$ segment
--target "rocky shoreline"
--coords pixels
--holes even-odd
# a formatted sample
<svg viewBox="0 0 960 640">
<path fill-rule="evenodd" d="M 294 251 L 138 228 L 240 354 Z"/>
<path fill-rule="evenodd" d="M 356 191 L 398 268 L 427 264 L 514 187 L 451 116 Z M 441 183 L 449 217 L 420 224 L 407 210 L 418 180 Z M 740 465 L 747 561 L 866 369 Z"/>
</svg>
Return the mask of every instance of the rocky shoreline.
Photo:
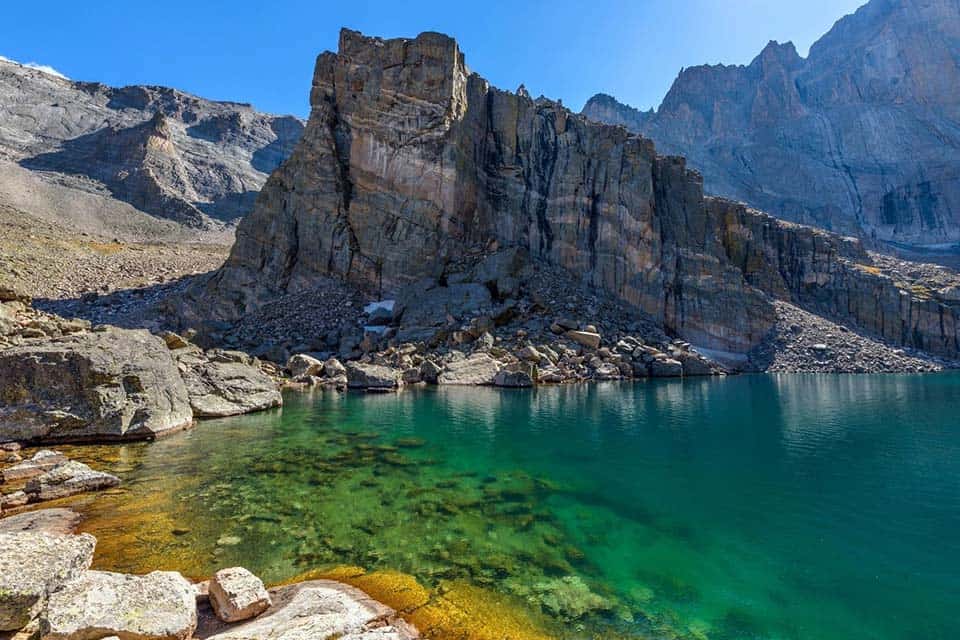
<svg viewBox="0 0 960 640">
<path fill-rule="evenodd" d="M 97 539 L 88 533 L 74 534 L 69 523 L 64 531 L 62 514 L 53 514 L 46 524 L 36 511 L 30 518 L 14 517 L 0 521 L 0 636 L 17 640 L 83 640 L 115 637 L 130 640 L 185 640 L 193 638 L 225 640 L 272 637 L 335 637 L 348 640 L 412 640 L 421 636 L 391 608 L 374 600 L 355 587 L 330 580 L 310 580 L 267 589 L 260 579 L 241 567 L 224 568 L 207 580 L 193 584 L 176 571 L 156 571 L 140 576 L 91 569 Z"/>
</svg>

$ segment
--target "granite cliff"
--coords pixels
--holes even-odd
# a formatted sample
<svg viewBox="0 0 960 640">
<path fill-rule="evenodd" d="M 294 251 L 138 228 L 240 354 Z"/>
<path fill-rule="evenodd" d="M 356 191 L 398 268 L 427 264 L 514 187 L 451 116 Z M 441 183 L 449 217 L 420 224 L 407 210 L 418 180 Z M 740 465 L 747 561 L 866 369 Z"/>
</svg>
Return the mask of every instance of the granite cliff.
<svg viewBox="0 0 960 640">
<path fill-rule="evenodd" d="M 248 211 L 267 176 L 288 156 L 303 130 L 303 123 L 295 117 L 262 114 L 245 104 L 209 101 L 169 88 L 150 86 L 109 87 L 98 83 L 77 82 L 0 59 L 0 168 L 3 180 L 0 202 L 33 214 L 35 209 L 48 219 L 74 217 L 76 202 L 97 198 L 105 234 L 124 225 L 130 217 L 160 218 L 190 229 L 215 230 L 235 221 Z"/>
<path fill-rule="evenodd" d="M 958 305 L 931 292 L 912 291 L 878 269 L 858 241 L 780 221 L 735 203 L 703 197 L 702 180 L 681 158 L 658 156 L 652 142 L 623 128 L 591 122 L 546 99 L 498 90 L 469 70 L 454 39 L 430 32 L 413 39 L 381 40 L 344 29 L 338 52 L 319 55 L 313 82 L 310 121 L 293 155 L 267 181 L 252 213 L 241 221 L 230 257 L 221 269 L 193 286 L 183 305 L 193 319 L 235 320 L 284 295 L 308 292 L 329 275 L 391 291 L 425 277 L 444 284 L 454 263 L 505 247 L 521 247 L 531 261 L 570 273 L 580 281 L 647 313 L 669 333 L 706 348 L 744 354 L 757 347 L 776 325 L 776 299 L 788 301 L 896 343 L 956 358 Z"/>
<path fill-rule="evenodd" d="M 600 93 L 588 101 L 582 113 L 595 120 L 621 125 L 653 139 L 663 152 L 686 156 L 693 167 L 703 174 L 707 192 L 736 199 L 785 219 L 858 236 L 874 244 L 922 254 L 957 252 L 960 241 L 960 3 L 956 0 L 872 0 L 854 14 L 844 17 L 801 58 L 792 44 L 771 42 L 748 66 L 705 65 L 683 69 L 657 111 L 641 112 Z"/>
</svg>

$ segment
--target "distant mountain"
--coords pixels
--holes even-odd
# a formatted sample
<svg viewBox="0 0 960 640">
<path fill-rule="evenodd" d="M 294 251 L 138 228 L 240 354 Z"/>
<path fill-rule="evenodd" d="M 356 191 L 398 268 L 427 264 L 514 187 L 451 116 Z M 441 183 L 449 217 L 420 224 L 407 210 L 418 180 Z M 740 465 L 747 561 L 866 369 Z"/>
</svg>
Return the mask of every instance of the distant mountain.
<svg viewBox="0 0 960 640">
<path fill-rule="evenodd" d="M 199 230 L 216 230 L 236 221 L 252 208 L 253 201 L 269 174 L 291 153 L 303 130 L 303 122 L 296 117 L 262 114 L 246 104 L 210 101 L 169 88 L 149 86 L 110 87 L 97 83 L 77 82 L 34 68 L 0 59 L 0 160 L 5 180 L 18 180 L 28 185 L 15 190 L 21 208 L 43 208 L 51 201 L 70 201 L 69 189 L 97 195 L 124 203 L 145 214 Z M 52 212 L 69 221 L 69 211 Z"/>
<path fill-rule="evenodd" d="M 749 66 L 700 66 L 683 69 L 657 111 L 641 112 L 602 94 L 591 98 L 582 111 L 589 118 L 623 126 L 652 138 L 661 152 L 686 156 L 692 166 L 703 173 L 706 191 L 738 199 L 780 217 L 915 250 L 960 250 L 960 107 L 960 0 L 873 0 L 851 15 L 844 17 L 801 58 L 792 44 L 770 43 Z"/>
</svg>

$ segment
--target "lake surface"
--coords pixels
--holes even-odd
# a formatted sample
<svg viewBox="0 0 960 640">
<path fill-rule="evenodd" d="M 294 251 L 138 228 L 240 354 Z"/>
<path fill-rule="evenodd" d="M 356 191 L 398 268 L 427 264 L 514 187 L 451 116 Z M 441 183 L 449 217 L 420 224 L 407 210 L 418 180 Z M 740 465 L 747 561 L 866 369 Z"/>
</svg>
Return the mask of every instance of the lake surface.
<svg viewBox="0 0 960 640">
<path fill-rule="evenodd" d="M 718 379 L 568 386 L 522 391 L 432 388 L 387 395 L 287 394 L 283 410 L 202 423 L 195 429 L 152 444 L 69 449 L 71 454 L 122 475 L 123 490 L 83 498 L 87 530 L 99 537 L 97 567 L 133 571 L 169 568 L 199 578 L 227 565 L 244 565 L 268 581 L 280 581 L 314 568 L 341 565 L 405 572 L 430 589 L 470 584 L 531 612 L 546 634 L 567 637 L 642 637 L 731 639 L 904 640 L 956 638 L 960 588 L 960 374 L 919 376 L 747 376 Z"/>
</svg>

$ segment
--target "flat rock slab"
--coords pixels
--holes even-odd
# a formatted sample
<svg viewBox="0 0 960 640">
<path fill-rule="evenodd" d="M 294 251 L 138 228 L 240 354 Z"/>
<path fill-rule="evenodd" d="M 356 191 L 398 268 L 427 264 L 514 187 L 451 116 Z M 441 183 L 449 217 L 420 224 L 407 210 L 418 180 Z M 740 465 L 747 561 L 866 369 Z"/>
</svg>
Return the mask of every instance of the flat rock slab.
<svg viewBox="0 0 960 640">
<path fill-rule="evenodd" d="M 96 640 L 113 635 L 128 640 L 185 640 L 191 637 L 197 625 L 196 595 L 194 587 L 178 573 L 158 571 L 142 576 L 96 571 L 88 571 L 68 583 L 50 597 L 41 621 L 44 640 Z"/>
<path fill-rule="evenodd" d="M 24 490 L 31 502 L 36 502 L 57 499 L 81 493 L 100 490 L 120 485 L 120 479 L 110 474 L 94 470 L 85 464 L 75 461 L 68 461 L 38 477 L 31 479 L 27 484 Z"/>
<path fill-rule="evenodd" d="M 51 594 L 67 582 L 81 575 L 91 564 L 96 541 L 92 535 L 64 536 L 36 532 L 0 533 L 0 631 L 20 630 L 38 615 Z"/>
<path fill-rule="evenodd" d="M 67 458 L 59 452 L 47 450 L 41 450 L 35 454 L 30 458 L 3 469 L 2 474 L 3 483 L 19 482 L 33 477 L 38 476 L 55 467 L 66 462 Z"/>
<path fill-rule="evenodd" d="M 112 329 L 68 336 L 40 343 L 18 346 L 0 351 L 0 438 L 28 441 L 73 441 L 123 439 L 149 439 L 168 431 L 185 428 L 191 424 L 192 418 L 186 387 L 164 342 L 146 330 Z"/>
<path fill-rule="evenodd" d="M 218 617 L 225 622 L 237 622 L 257 616 L 271 606 L 271 599 L 262 581 L 249 571 L 241 567 L 235 567 L 218 571 L 209 583 L 208 592 L 211 605 Z"/>
<path fill-rule="evenodd" d="M 7 533 L 26 533 L 33 532 L 57 535 L 68 535 L 75 532 L 82 519 L 79 514 L 68 508 L 52 508 L 48 509 L 41 509 L 4 517 L 0 521 L 0 534 Z"/>
<path fill-rule="evenodd" d="M 355 389 L 386 390 L 398 389 L 402 384 L 401 372 L 397 369 L 380 365 L 351 362 L 345 365 L 346 373 L 349 387 Z"/>
<path fill-rule="evenodd" d="M 492 385 L 501 367 L 497 361 L 485 353 L 477 353 L 465 359 L 452 362 L 446 365 L 438 377 L 438 385 Z"/>
<path fill-rule="evenodd" d="M 207 640 L 310 640 L 330 638 L 341 640 L 410 640 L 420 637 L 416 631 L 397 617 L 393 609 L 375 601 L 358 589 L 332 581 L 315 580 L 270 590 L 274 605 L 269 610 L 254 620 L 221 630 L 213 629 Z"/>
</svg>

